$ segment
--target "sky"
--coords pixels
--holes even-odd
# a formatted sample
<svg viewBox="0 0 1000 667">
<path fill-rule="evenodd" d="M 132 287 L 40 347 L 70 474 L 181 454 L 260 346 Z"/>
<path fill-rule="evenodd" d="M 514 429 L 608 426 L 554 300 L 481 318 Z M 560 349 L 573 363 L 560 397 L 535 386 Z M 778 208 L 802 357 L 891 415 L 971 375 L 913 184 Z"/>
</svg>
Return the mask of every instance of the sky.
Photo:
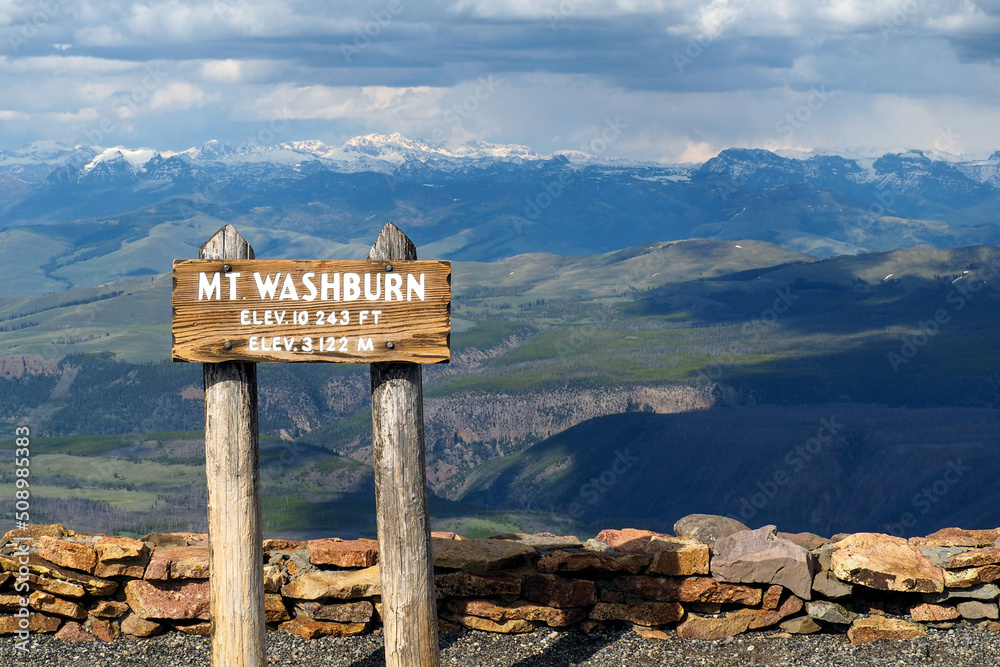
<svg viewBox="0 0 1000 667">
<path fill-rule="evenodd" d="M 1000 149 L 1000 1 L 877 0 L 373 0 L 368 2 L 220 0 L 121 2 L 113 0 L 0 0 L 0 151 L 44 139 L 77 144 L 182 150 L 214 139 L 233 144 L 317 140 L 337 145 L 357 135 L 394 132 L 439 143 L 480 141 L 526 145 L 540 153 L 574 149 L 601 156 L 668 162 L 701 162 L 729 147 L 877 153 L 908 149 L 986 156 Z"/>
</svg>

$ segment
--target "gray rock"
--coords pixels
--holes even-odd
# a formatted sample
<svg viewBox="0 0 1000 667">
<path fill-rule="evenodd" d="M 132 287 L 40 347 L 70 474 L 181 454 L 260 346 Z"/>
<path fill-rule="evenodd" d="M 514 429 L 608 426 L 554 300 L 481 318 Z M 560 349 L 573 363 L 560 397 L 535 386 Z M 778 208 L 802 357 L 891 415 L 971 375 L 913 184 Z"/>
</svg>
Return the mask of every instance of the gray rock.
<svg viewBox="0 0 1000 667">
<path fill-rule="evenodd" d="M 923 595 L 924 601 L 931 603 L 939 603 L 956 599 L 994 600 L 1000 597 L 1000 586 L 990 583 L 963 589 L 948 589 L 941 593 L 929 593 Z"/>
<path fill-rule="evenodd" d="M 813 583 L 813 591 L 819 594 L 820 597 L 831 599 L 838 599 L 850 597 L 853 593 L 853 585 L 839 580 L 829 571 L 824 571 L 816 574 Z"/>
<path fill-rule="evenodd" d="M 769 525 L 753 531 L 745 530 L 719 539 L 715 545 L 716 556 L 711 559 L 711 573 L 719 581 L 734 583 L 759 583 L 780 585 L 790 590 L 799 597 L 808 600 L 812 597 L 814 559 L 809 551 L 777 536 L 775 526 Z"/>
<path fill-rule="evenodd" d="M 725 516 L 702 514 L 691 514 L 680 519 L 674 525 L 674 534 L 679 537 L 693 537 L 711 546 L 715 544 L 719 539 L 729 536 L 740 531 L 750 530 L 749 527 L 738 521 Z"/>
<path fill-rule="evenodd" d="M 986 602 L 974 600 L 957 603 L 956 607 L 963 618 L 971 620 L 986 619 L 998 619 L 1000 616 L 1000 611 L 996 602 Z"/>
<path fill-rule="evenodd" d="M 806 611 L 809 617 L 827 623 L 835 625 L 850 625 L 859 615 L 849 611 L 842 606 L 833 602 L 819 600 L 806 603 Z"/>
<path fill-rule="evenodd" d="M 951 556 L 969 551 L 969 547 L 959 547 L 929 546 L 925 545 L 919 547 L 920 552 L 935 566 L 941 568 L 948 568 Z"/>
</svg>

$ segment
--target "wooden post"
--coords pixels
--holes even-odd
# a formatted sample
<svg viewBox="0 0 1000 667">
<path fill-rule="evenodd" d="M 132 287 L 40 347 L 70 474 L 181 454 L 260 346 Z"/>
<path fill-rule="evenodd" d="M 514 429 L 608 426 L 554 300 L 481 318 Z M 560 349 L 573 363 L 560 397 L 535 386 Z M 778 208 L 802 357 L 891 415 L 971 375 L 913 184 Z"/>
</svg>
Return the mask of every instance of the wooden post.
<svg viewBox="0 0 1000 667">
<path fill-rule="evenodd" d="M 261 501 L 260 488 L 257 381 L 255 362 L 203 363 L 205 398 L 205 430 L 208 521 L 210 552 L 211 667 L 264 667 L 266 663 L 265 637 Z M 201 259 L 254 259 L 253 249 L 232 225 L 227 225 L 200 248 Z"/>
<path fill-rule="evenodd" d="M 433 564 L 431 549 L 426 477 L 421 365 L 411 363 L 371 363 L 372 412 L 377 519 L 386 667 L 436 667 L 440 664 Z M 407 236 L 393 224 L 387 223 L 369 253 L 369 260 L 417 260 L 416 248 Z"/>
</svg>

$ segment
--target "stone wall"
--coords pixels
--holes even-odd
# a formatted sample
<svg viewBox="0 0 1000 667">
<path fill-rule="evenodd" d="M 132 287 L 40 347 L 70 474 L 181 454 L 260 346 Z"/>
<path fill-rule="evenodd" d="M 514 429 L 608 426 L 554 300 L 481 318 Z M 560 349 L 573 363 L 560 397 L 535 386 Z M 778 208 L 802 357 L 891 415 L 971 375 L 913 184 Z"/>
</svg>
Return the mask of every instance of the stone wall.
<svg viewBox="0 0 1000 667">
<path fill-rule="evenodd" d="M 472 628 L 491 632 L 524 633 L 542 626 L 591 630 L 604 624 L 627 624 L 647 638 L 674 633 L 691 639 L 719 639 L 750 631 L 782 632 L 789 635 L 819 632 L 844 633 L 851 642 L 911 638 L 961 623 L 976 623 L 997 631 L 1000 566 L 1000 530 L 944 529 L 926 537 L 906 539 L 870 533 L 824 537 L 778 533 L 772 525 L 752 531 L 732 519 L 695 514 L 677 523 L 674 536 L 634 529 L 606 530 L 590 541 L 550 535 L 507 535 L 471 541 L 451 534 L 434 533 L 433 546 L 441 630 Z M 15 634 L 27 606 L 29 630 L 77 641 L 112 641 L 125 634 L 144 637 L 168 631 L 208 635 L 208 550 L 206 534 L 149 534 L 140 540 L 75 533 L 58 524 L 11 531 L 0 544 L 0 634 Z M 377 542 L 331 538 L 302 542 L 274 539 L 264 541 L 265 616 L 270 629 L 295 633 L 307 639 L 370 633 L 381 625 Z"/>
</svg>

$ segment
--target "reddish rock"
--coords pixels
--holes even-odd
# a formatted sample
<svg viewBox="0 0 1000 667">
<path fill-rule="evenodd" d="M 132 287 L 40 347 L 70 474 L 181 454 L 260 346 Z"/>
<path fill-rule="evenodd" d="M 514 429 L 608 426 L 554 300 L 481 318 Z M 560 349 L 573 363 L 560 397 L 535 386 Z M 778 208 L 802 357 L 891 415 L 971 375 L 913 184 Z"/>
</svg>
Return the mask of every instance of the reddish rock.
<svg viewBox="0 0 1000 667">
<path fill-rule="evenodd" d="M 762 604 L 762 608 L 766 610 L 776 610 L 779 605 L 784 588 L 778 585 L 771 585 L 763 595 Z"/>
<path fill-rule="evenodd" d="M 88 610 L 90 615 L 99 618 L 119 618 L 129 611 L 128 605 L 124 602 L 108 600 L 101 600 L 94 606 Z"/>
<path fill-rule="evenodd" d="M 86 642 L 97 642 L 96 638 L 85 630 L 79 622 L 73 621 L 67 621 L 54 636 L 55 638 L 63 641 Z"/>
<path fill-rule="evenodd" d="M 840 541 L 831 556 L 831 570 L 838 579 L 880 590 L 932 593 L 944 591 L 944 572 L 935 566 L 913 545 L 903 538 L 873 533 L 858 533 Z"/>
<path fill-rule="evenodd" d="M 617 603 L 624 602 L 624 595 L 619 591 L 604 587 L 598 587 L 598 602 Z"/>
<path fill-rule="evenodd" d="M 952 569 L 975 567 L 994 564 L 1000 564 L 1000 549 L 993 549 L 973 550 L 954 555 L 949 560 L 948 567 Z"/>
<path fill-rule="evenodd" d="M 603 572 L 628 572 L 636 574 L 650 563 L 649 557 L 639 554 L 626 554 L 614 555 L 591 551 L 572 551 L 558 550 L 545 556 L 538 561 L 537 566 L 538 571 L 543 573 L 574 572 L 586 570 L 591 570 Z"/>
<path fill-rule="evenodd" d="M 925 537 L 918 537 L 910 538 L 909 543 L 915 546 L 958 546 L 975 547 L 994 546 L 1000 538 L 1000 529 L 970 530 L 954 527 L 948 527 L 940 530 Z"/>
<path fill-rule="evenodd" d="M 653 536 L 647 544 L 647 552 L 654 557 L 649 568 L 649 573 L 676 576 L 707 575 L 710 571 L 710 547 L 693 537 L 669 537 Z"/>
<path fill-rule="evenodd" d="M 932 622 L 953 620 L 960 617 L 958 610 L 953 607 L 927 603 L 923 603 L 915 606 L 910 609 L 910 615 L 914 622 Z"/>
<path fill-rule="evenodd" d="M 111 642 L 117 639 L 121 636 L 121 632 L 117 624 L 112 621 L 106 619 L 92 618 L 90 630 L 96 638 L 104 642 Z"/>
<path fill-rule="evenodd" d="M 435 584 L 438 598 L 498 595 L 521 595 L 523 578 L 512 574 L 475 574 L 460 571 L 435 575 Z"/>
<path fill-rule="evenodd" d="M 596 604 L 596 587 L 593 581 L 581 580 L 571 580 L 550 574 L 540 574 L 526 577 L 523 588 L 523 596 L 529 600 L 548 606 L 559 608 L 587 606 Z"/>
<path fill-rule="evenodd" d="M 603 530 L 595 537 L 596 541 L 607 545 L 620 552 L 636 554 L 645 554 L 647 545 L 651 538 L 660 534 L 652 531 L 627 528 L 622 530 L 608 529 Z"/>
<path fill-rule="evenodd" d="M 125 584 L 126 599 L 133 613 L 148 620 L 168 619 L 173 620 L 201 619 L 206 621 L 209 617 L 209 581 L 187 582 L 153 582 L 145 580 L 131 580 Z"/>
<path fill-rule="evenodd" d="M 780 538 L 785 539 L 804 548 L 809 551 L 817 549 L 831 542 L 831 540 L 820 536 L 810 532 L 794 533 L 788 533 L 779 531 L 777 534 Z"/>
<path fill-rule="evenodd" d="M 60 566 L 92 574 L 97 563 L 97 556 L 93 548 L 87 545 L 58 539 L 48 536 L 39 537 L 37 545 L 37 552 L 40 557 Z"/>
<path fill-rule="evenodd" d="M 58 598 L 48 593 L 40 591 L 35 591 L 29 595 L 29 603 L 32 608 L 42 613 L 65 617 L 76 620 L 84 620 L 87 616 L 87 611 L 79 604 Z"/>
<path fill-rule="evenodd" d="M 291 618 L 281 596 L 277 594 L 265 594 L 265 622 L 270 623 L 287 621 Z"/>
<path fill-rule="evenodd" d="M 379 554 L 377 541 L 369 539 L 359 539 L 345 541 L 333 538 L 313 540 L 307 542 L 310 563 L 316 565 L 331 565 L 343 568 L 366 568 L 377 564 Z"/>
<path fill-rule="evenodd" d="M 856 619 L 848 630 L 847 635 L 852 644 L 865 643 L 881 639 L 910 639 L 926 635 L 926 629 L 921 625 L 879 616 Z"/>
<path fill-rule="evenodd" d="M 154 552 L 145 571 L 144 579 L 154 581 L 164 581 L 174 579 L 209 579 L 210 556 L 209 547 L 193 546 L 191 547 L 170 547 L 164 548 L 158 547 Z"/>
<path fill-rule="evenodd" d="M 717 540 L 714 547 L 715 556 L 711 559 L 711 570 L 713 577 L 720 581 L 732 583 L 748 583 L 779 584 L 805 599 L 811 599 L 814 568 L 814 558 L 809 551 L 777 536 L 775 526 L 769 525 L 753 531 L 741 531 Z"/>
<path fill-rule="evenodd" d="M 678 636 L 688 639 L 711 640 L 719 640 L 738 635 L 748 630 L 751 620 L 750 616 L 736 616 L 717 618 L 712 618 L 697 616 L 692 614 L 676 628 Z"/>
<path fill-rule="evenodd" d="M 144 619 L 130 612 L 122 621 L 120 628 L 123 633 L 133 636 L 140 637 L 149 637 L 159 632 L 163 626 L 159 623 Z"/>
<path fill-rule="evenodd" d="M 615 620 L 628 621 L 645 626 L 655 626 L 680 621 L 684 616 L 685 612 L 680 603 L 642 602 L 641 603 L 623 604 L 599 603 L 594 606 L 589 617 L 595 620 Z"/>
<path fill-rule="evenodd" d="M 318 605 L 309 615 L 316 620 L 332 621 L 342 623 L 367 623 L 373 618 L 374 608 L 370 601 L 359 601 L 348 603 Z"/>
<path fill-rule="evenodd" d="M 454 540 L 455 539 L 462 539 L 456 533 L 448 531 L 431 531 L 430 535 L 433 538 Z"/>
<path fill-rule="evenodd" d="M 685 578 L 687 579 L 643 576 L 618 577 L 615 583 L 622 592 L 638 594 L 659 601 L 701 602 L 725 604 L 741 604 L 747 606 L 758 606 L 762 601 L 763 591 L 759 588 L 742 585 L 721 583 L 710 577 Z"/>
<path fill-rule="evenodd" d="M 294 619 L 280 624 L 279 629 L 288 632 L 299 635 L 308 641 L 320 637 L 338 637 L 353 636 L 364 633 L 367 628 L 367 624 L 355 623 L 345 624 L 341 623 L 316 621 L 311 619 Z"/>
</svg>

